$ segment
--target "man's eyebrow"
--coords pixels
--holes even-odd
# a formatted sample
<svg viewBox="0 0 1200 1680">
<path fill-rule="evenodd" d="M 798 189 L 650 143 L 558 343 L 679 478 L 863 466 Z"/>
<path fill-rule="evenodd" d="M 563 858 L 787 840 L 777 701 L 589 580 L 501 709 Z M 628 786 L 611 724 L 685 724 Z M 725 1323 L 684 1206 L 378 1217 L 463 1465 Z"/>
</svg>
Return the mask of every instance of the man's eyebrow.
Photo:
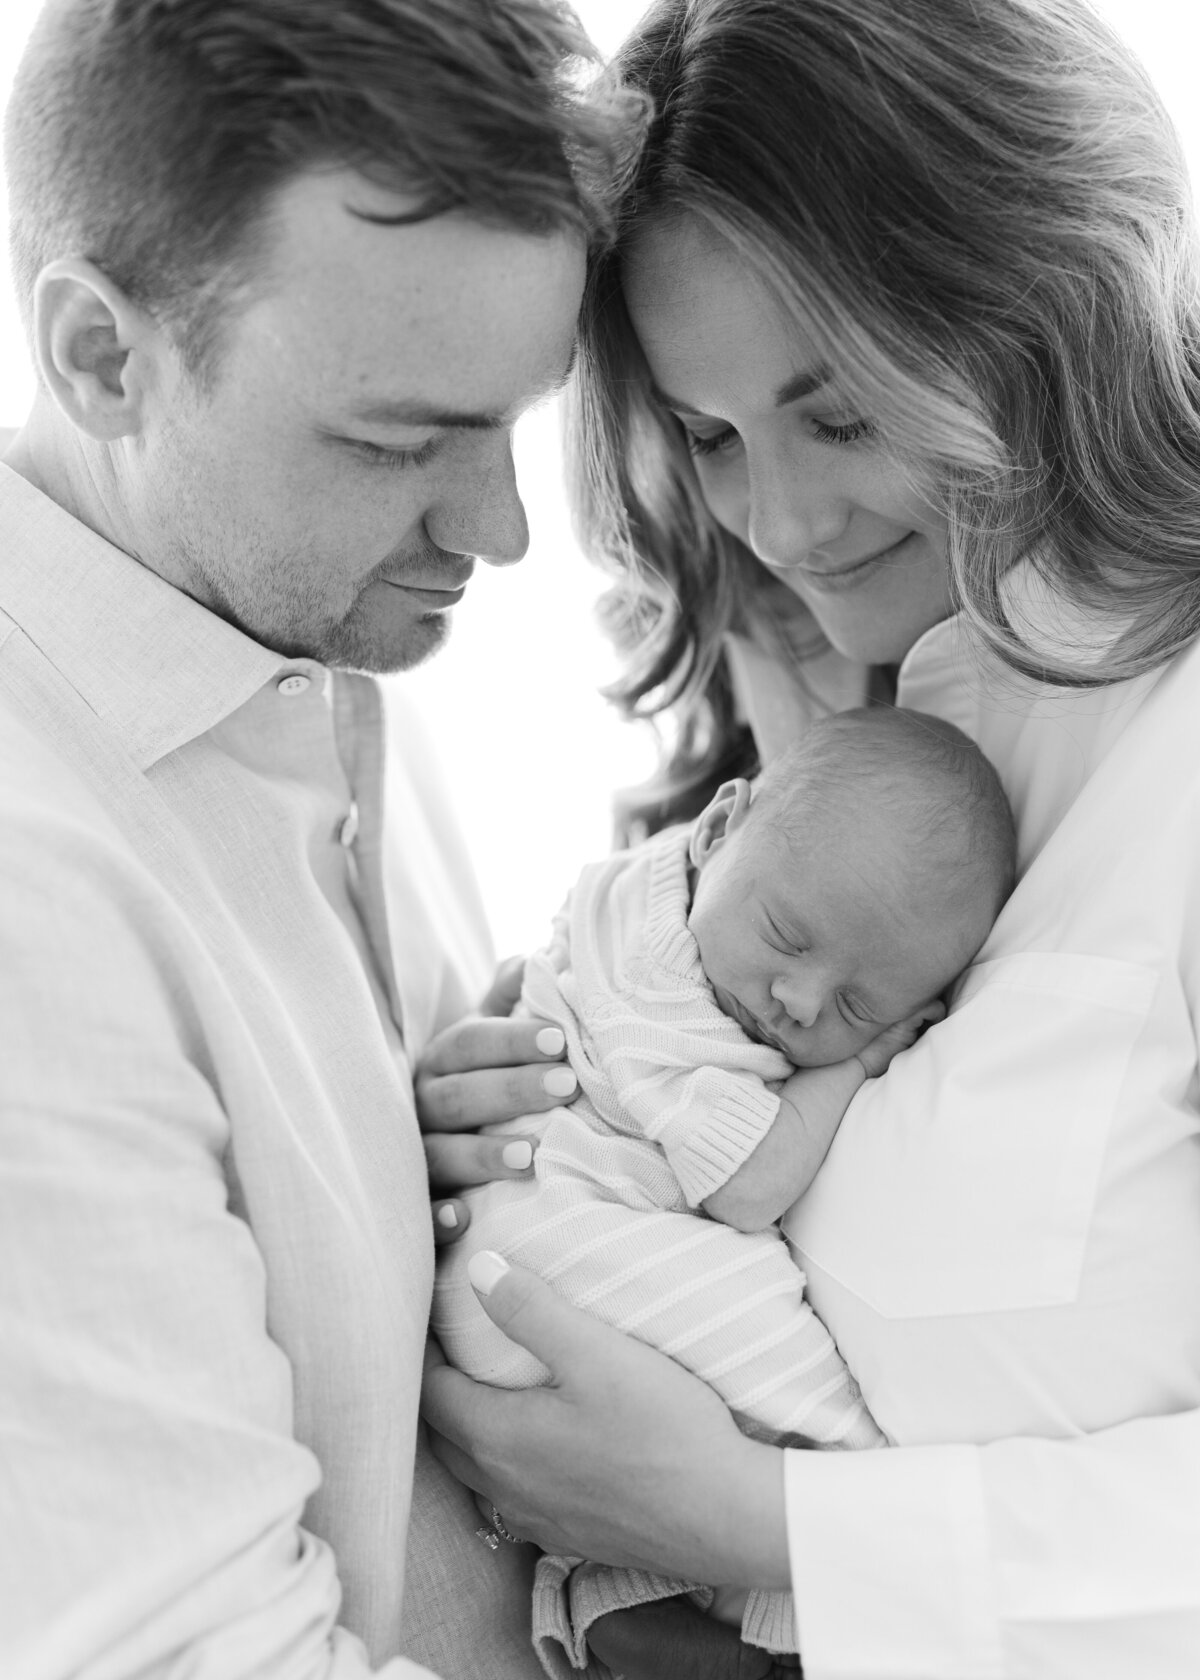
<svg viewBox="0 0 1200 1680">
<path fill-rule="evenodd" d="M 832 371 L 827 365 L 821 364 L 811 369 L 802 371 L 785 380 L 774 392 L 774 402 L 777 407 L 782 407 L 811 395 L 832 380 Z M 652 380 L 649 386 L 649 394 L 652 401 L 659 406 L 678 413 L 700 413 L 687 403 L 662 391 Z"/>
<path fill-rule="evenodd" d="M 511 425 L 511 417 L 498 413 L 447 408 L 417 397 L 402 400 L 384 399 L 369 401 L 355 407 L 351 412 L 352 419 L 369 425 L 388 426 L 429 427 L 442 429 L 499 430 Z M 573 346 L 566 365 L 543 395 L 541 401 L 561 391 L 570 379 L 576 363 L 577 349 Z"/>
</svg>

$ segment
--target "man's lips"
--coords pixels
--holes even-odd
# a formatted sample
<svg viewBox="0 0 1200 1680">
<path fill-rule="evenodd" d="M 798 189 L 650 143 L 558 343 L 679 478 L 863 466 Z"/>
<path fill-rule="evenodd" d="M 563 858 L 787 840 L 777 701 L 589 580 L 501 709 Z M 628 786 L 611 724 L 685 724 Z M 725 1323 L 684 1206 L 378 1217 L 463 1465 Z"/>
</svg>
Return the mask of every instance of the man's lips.
<svg viewBox="0 0 1200 1680">
<path fill-rule="evenodd" d="M 383 578 L 382 581 L 391 587 L 401 590 L 420 603 L 434 609 L 448 609 L 460 601 L 465 591 L 469 577 L 456 584 L 448 583 L 433 584 L 410 582 L 401 578 Z"/>
</svg>

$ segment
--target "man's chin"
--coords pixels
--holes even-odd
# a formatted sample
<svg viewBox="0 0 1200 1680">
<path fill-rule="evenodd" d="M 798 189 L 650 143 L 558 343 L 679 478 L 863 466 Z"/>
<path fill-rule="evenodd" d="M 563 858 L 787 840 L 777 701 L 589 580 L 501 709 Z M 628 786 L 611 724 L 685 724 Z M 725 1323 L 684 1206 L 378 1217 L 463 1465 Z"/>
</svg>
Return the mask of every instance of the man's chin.
<svg viewBox="0 0 1200 1680">
<path fill-rule="evenodd" d="M 366 624 L 345 622 L 314 638 L 305 655 L 328 666 L 377 676 L 397 673 L 414 669 L 433 657 L 447 642 L 451 626 L 449 613 L 434 613 L 417 619 L 386 635 Z M 298 649 L 292 648 L 291 656 L 296 656 Z"/>
</svg>

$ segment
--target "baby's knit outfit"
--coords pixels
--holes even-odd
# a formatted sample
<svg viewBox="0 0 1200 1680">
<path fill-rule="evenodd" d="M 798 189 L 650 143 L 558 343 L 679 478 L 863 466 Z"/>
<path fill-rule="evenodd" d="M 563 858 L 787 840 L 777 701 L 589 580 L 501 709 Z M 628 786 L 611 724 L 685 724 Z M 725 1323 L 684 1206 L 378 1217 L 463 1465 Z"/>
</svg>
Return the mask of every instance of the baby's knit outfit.
<svg viewBox="0 0 1200 1680">
<path fill-rule="evenodd" d="M 432 1323 L 451 1362 L 478 1379 L 515 1389 L 545 1382 L 546 1368 L 492 1325 L 470 1287 L 465 1268 L 472 1253 L 491 1248 L 542 1276 L 567 1300 L 672 1356 L 716 1389 L 748 1435 L 784 1445 L 860 1448 L 886 1445 L 829 1335 L 804 1298 L 804 1280 L 777 1228 L 748 1235 L 710 1219 L 698 1207 L 746 1160 L 776 1117 L 780 1085 L 795 1069 L 779 1051 L 753 1041 L 716 1004 L 689 927 L 688 830 L 677 828 L 585 869 L 554 925 L 551 943 L 526 964 L 523 1011 L 559 1025 L 581 1090 L 574 1104 L 497 1129 L 541 1133 L 532 1180 L 495 1182 L 466 1192 L 472 1219 L 463 1239 L 440 1252 Z M 535 1638 L 548 1673 L 565 1676 L 589 1671 L 585 1627 L 606 1610 L 695 1590 L 692 1583 L 588 1564 L 571 1575 L 569 1560 L 543 1558 L 535 1591 Z M 744 1638 L 773 1650 L 795 1650 L 789 1594 L 753 1593 L 743 1624 Z"/>
</svg>

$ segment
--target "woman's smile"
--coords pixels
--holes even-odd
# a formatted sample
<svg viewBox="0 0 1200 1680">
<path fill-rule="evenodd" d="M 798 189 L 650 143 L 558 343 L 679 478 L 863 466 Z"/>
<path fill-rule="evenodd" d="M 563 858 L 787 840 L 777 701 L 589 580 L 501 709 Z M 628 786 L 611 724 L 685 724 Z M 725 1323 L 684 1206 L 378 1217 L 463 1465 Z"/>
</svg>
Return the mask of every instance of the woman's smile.
<svg viewBox="0 0 1200 1680">
<path fill-rule="evenodd" d="M 802 576 L 804 588 L 821 592 L 838 593 L 856 588 L 870 579 L 883 566 L 900 557 L 906 546 L 915 538 L 919 539 L 920 533 L 910 531 L 896 542 L 861 559 L 830 565 L 820 565 L 804 562 L 793 567 L 779 566 L 766 562 L 770 570 L 779 574 L 787 581 L 787 574 L 793 572 Z"/>
</svg>

